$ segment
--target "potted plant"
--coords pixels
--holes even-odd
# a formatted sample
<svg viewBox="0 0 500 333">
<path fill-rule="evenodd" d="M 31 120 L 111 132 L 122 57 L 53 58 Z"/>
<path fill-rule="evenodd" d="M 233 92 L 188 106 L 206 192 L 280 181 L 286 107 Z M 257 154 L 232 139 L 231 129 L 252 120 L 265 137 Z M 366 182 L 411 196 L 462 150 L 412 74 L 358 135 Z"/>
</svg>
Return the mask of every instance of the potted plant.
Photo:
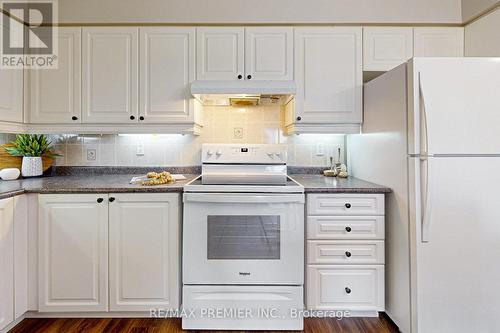
<svg viewBox="0 0 500 333">
<path fill-rule="evenodd" d="M 55 157 L 62 156 L 54 153 L 51 148 L 51 143 L 45 135 L 27 134 L 20 134 L 16 136 L 16 140 L 11 143 L 12 147 L 5 148 L 6 151 L 13 156 L 23 157 L 22 164 L 21 173 L 23 177 L 30 177 L 41 176 L 43 173 L 43 169 L 42 156 Z"/>
</svg>

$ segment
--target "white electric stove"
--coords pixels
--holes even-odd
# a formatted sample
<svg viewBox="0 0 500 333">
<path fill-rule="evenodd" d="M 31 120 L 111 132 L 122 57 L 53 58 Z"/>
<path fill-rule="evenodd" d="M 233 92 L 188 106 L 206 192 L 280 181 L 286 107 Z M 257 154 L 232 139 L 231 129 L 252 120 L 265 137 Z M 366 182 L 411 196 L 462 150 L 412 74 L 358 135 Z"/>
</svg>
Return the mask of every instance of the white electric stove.
<svg viewBox="0 0 500 333">
<path fill-rule="evenodd" d="M 304 187 L 287 177 L 286 168 L 287 155 L 285 145 L 273 145 L 205 144 L 202 148 L 202 176 L 184 187 L 183 256 L 183 308 L 194 311 L 194 316 L 183 317 L 183 328 L 188 329 L 275 330 L 302 330 L 303 320 L 299 314 L 303 307 L 304 255 Z"/>
</svg>

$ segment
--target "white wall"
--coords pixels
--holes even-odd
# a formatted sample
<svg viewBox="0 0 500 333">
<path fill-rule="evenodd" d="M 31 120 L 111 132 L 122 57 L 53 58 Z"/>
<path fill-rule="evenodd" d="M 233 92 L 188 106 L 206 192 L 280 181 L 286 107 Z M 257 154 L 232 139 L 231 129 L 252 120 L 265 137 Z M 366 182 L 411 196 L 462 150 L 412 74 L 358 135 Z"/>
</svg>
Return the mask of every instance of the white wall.
<svg viewBox="0 0 500 333">
<path fill-rule="evenodd" d="M 473 22 L 465 27 L 465 56 L 489 56 L 500 57 L 500 8 L 495 11 Z"/>
<path fill-rule="evenodd" d="M 462 0 L 462 16 L 463 22 L 467 22 L 472 19 L 476 17 L 494 6 L 499 4 L 500 2 L 499 0 Z"/>
<path fill-rule="evenodd" d="M 123 0 L 61 0 L 59 4 L 59 14 L 61 23 L 218 23 L 234 23 L 238 24 L 253 23 L 461 23 L 461 0 L 305 0 Z"/>
</svg>

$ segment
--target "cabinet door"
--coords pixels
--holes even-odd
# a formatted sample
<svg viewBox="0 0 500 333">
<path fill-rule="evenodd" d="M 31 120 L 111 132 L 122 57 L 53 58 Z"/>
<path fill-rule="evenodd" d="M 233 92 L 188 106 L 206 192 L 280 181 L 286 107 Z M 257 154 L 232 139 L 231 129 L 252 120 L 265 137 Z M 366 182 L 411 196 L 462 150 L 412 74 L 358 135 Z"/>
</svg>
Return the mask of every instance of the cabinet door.
<svg viewBox="0 0 500 333">
<path fill-rule="evenodd" d="M 245 29 L 245 79 L 258 80 L 293 80 L 293 28 L 283 27 L 254 27 Z"/>
<path fill-rule="evenodd" d="M 140 114 L 142 122 L 186 122 L 194 119 L 194 109 L 190 91 L 190 83 L 194 80 L 195 74 L 195 28 L 187 27 L 153 27 L 140 29 L 141 68 L 140 75 Z"/>
<path fill-rule="evenodd" d="M 179 243 L 179 194 L 109 194 L 116 199 L 110 206 L 110 311 L 148 311 L 152 308 L 161 308 L 178 309 L 180 288 L 179 283 L 180 262 Z"/>
<path fill-rule="evenodd" d="M 34 70 L 30 71 L 30 76 L 31 100 L 29 114 L 30 123 L 59 123 L 64 124 L 75 123 L 79 123 L 81 118 L 81 28 L 60 27 L 58 34 L 58 68 L 50 70 Z"/>
<path fill-rule="evenodd" d="M 13 198 L 0 200 L 0 283 L 0 329 L 2 329 L 14 320 L 14 282 L 13 278 L 14 274 L 14 246 L 13 205 Z"/>
<path fill-rule="evenodd" d="M 0 121 L 23 123 L 23 69 L 0 69 Z M 0 13 L 0 19 L 2 26 L 2 32 L 20 34 L 22 35 L 22 25 L 16 21 L 12 20 L 9 21 L 8 17 Z M 15 29 L 15 31 L 11 31 L 10 29 Z"/>
<path fill-rule="evenodd" d="M 120 27 L 101 27 L 97 28 L 83 28 L 83 74 L 83 104 L 82 119 L 84 123 L 136 123 L 138 116 L 138 28 Z"/>
<path fill-rule="evenodd" d="M 464 57 L 464 28 L 458 27 L 439 27 L 437 28 L 414 28 L 414 53 L 415 57 Z"/>
<path fill-rule="evenodd" d="M 108 311 L 108 204 L 107 195 L 101 194 L 62 194 L 58 195 L 39 195 L 39 312 L 45 312 Z"/>
<path fill-rule="evenodd" d="M 405 62 L 409 59 L 413 57 L 413 28 L 401 27 L 365 27 L 363 30 L 363 70 L 368 71 L 387 71 Z"/>
<path fill-rule="evenodd" d="M 362 117 L 362 32 L 361 28 L 336 27 L 330 28 L 320 27 L 316 28 L 295 28 L 295 48 L 297 92 L 295 104 L 297 118 L 302 123 L 343 124 L 361 123 Z"/>
<path fill-rule="evenodd" d="M 13 198 L 14 200 L 14 278 L 15 283 L 14 294 L 14 319 L 21 317 L 24 313 L 28 311 L 28 218 L 28 200 L 26 195 L 21 195 Z"/>
<path fill-rule="evenodd" d="M 239 74 L 243 80 L 244 70 L 244 28 L 222 27 L 199 27 L 197 31 L 197 80 L 238 80 Z"/>
</svg>

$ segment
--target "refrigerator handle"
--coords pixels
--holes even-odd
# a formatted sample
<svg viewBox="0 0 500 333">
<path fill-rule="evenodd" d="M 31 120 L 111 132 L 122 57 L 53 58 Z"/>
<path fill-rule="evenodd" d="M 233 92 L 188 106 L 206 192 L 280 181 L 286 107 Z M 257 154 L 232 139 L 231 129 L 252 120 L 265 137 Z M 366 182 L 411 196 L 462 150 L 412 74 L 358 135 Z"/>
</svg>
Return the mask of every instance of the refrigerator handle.
<svg viewBox="0 0 500 333">
<path fill-rule="evenodd" d="M 420 136 L 419 140 L 420 150 L 420 155 L 428 155 L 428 135 L 427 116 L 423 86 L 421 74 L 420 71 L 418 75 L 419 79 L 419 95 L 420 103 L 419 101 L 420 109 Z"/>
<path fill-rule="evenodd" d="M 431 166 L 431 162 L 432 158 L 428 158 L 427 156 L 421 156 L 420 159 L 421 164 L 420 171 L 422 184 L 421 187 L 421 207 L 422 209 L 421 214 L 422 218 L 421 225 L 421 239 L 424 244 L 430 241 L 430 232 L 431 222 L 430 217 L 431 213 L 433 186 L 432 187 L 433 182 L 431 176 L 432 173 L 430 172 Z"/>
</svg>

